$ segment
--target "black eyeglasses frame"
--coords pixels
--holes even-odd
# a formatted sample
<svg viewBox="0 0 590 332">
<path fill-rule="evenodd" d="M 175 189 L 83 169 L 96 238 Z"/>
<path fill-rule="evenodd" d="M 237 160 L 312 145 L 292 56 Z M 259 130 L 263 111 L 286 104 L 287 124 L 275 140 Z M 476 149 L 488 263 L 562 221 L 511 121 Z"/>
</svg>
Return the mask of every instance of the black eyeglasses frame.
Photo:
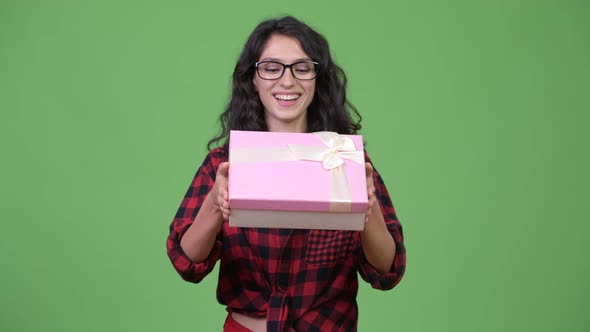
<svg viewBox="0 0 590 332">
<path fill-rule="evenodd" d="M 258 61 L 253 64 L 256 70 L 257 76 L 264 80 L 277 80 L 282 78 L 287 68 L 289 68 L 293 77 L 299 80 L 312 80 L 318 77 L 319 71 L 319 62 L 309 60 L 299 61 L 289 64 L 285 64 L 277 61 L 269 60 L 262 61 Z M 281 65 L 283 69 L 280 76 L 276 78 L 271 79 L 262 77 L 259 71 L 259 66 L 265 63 L 273 63 Z M 298 78 L 295 74 L 293 70 L 293 66 L 303 63 L 313 64 L 315 67 L 315 76 L 312 78 Z"/>
</svg>

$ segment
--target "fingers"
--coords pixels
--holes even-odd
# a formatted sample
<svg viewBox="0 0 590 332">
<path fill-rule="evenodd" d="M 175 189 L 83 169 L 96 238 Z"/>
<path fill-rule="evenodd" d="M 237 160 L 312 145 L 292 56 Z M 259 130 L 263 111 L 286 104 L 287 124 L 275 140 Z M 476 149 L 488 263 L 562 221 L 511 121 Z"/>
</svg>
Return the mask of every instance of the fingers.
<svg viewBox="0 0 590 332">
<path fill-rule="evenodd" d="M 373 180 L 373 168 L 371 164 L 367 162 L 365 164 L 367 180 L 367 192 L 368 196 L 369 210 L 375 203 L 376 199 L 375 192 L 375 188 Z"/>
<path fill-rule="evenodd" d="M 367 179 L 372 179 L 373 172 L 373 168 L 371 163 L 367 162 L 365 162 L 365 166 L 366 174 Z"/>
<path fill-rule="evenodd" d="M 229 200 L 227 190 L 220 190 L 218 195 L 217 198 L 217 203 L 218 207 L 222 214 L 224 219 L 228 219 L 230 214 L 229 204 Z"/>
<path fill-rule="evenodd" d="M 230 214 L 229 201 L 227 196 L 227 192 L 225 195 L 221 193 L 220 193 L 217 198 L 217 204 L 219 209 L 222 214 L 224 219 L 228 219 Z"/>
<path fill-rule="evenodd" d="M 367 181 L 368 207 L 367 212 L 365 218 L 365 223 L 367 223 L 372 212 L 373 208 L 376 204 L 375 185 L 374 187 L 373 176 L 373 169 L 372 165 L 368 162 L 367 163 L 366 161 L 365 166 Z"/>
<path fill-rule="evenodd" d="M 368 193 L 368 203 L 369 209 L 373 208 L 375 206 L 377 198 L 376 200 L 376 197 L 374 189 L 373 191 Z"/>
<path fill-rule="evenodd" d="M 376 204 L 376 198 L 374 190 L 370 191 L 369 190 L 368 201 L 368 207 L 365 218 L 365 222 L 366 224 L 369 220 L 370 215 L 371 215 Z"/>
<path fill-rule="evenodd" d="M 217 194 L 216 201 L 218 207 L 222 214 L 224 219 L 228 219 L 230 214 L 229 203 L 228 184 L 228 180 L 229 162 L 224 162 L 219 165 L 217 172 L 215 183 Z"/>
<path fill-rule="evenodd" d="M 369 201 L 371 207 L 374 203 L 375 199 L 371 200 L 371 198 L 375 198 L 375 188 L 373 180 L 373 168 L 371 164 L 367 162 L 366 164 L 365 162 L 366 173 L 367 181 L 366 179 L 367 185 L 367 190 Z"/>
</svg>

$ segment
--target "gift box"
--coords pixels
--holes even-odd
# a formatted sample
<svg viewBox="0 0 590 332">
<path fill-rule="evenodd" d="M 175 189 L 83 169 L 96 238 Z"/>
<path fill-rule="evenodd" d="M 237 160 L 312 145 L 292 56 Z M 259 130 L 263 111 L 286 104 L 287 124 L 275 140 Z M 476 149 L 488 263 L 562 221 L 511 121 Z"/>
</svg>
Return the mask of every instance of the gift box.
<svg viewBox="0 0 590 332">
<path fill-rule="evenodd" d="M 362 135 L 342 135 L 332 132 L 298 133 L 239 131 L 231 131 L 229 142 L 229 177 L 228 184 L 230 211 L 229 226 L 247 227 L 352 230 L 362 230 L 368 205 L 366 176 Z"/>
</svg>

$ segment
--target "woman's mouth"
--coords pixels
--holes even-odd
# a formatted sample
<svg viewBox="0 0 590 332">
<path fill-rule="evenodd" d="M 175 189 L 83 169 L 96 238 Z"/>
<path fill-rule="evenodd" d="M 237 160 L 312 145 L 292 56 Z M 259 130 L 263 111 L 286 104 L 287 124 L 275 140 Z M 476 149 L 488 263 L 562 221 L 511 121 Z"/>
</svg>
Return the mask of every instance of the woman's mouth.
<svg viewBox="0 0 590 332">
<path fill-rule="evenodd" d="M 274 97 L 278 100 L 285 101 L 289 101 L 298 99 L 300 96 L 300 94 L 275 94 Z"/>
<path fill-rule="evenodd" d="M 279 106 L 284 107 L 289 107 L 294 106 L 297 102 L 301 94 L 273 94 L 274 98 L 276 99 Z"/>
</svg>

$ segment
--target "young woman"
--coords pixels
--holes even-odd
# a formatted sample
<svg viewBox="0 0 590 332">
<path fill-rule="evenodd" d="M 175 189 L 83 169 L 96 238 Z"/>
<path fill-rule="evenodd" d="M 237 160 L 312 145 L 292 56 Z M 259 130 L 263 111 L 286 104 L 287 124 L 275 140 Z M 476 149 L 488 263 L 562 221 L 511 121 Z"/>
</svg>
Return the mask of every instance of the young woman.
<svg viewBox="0 0 590 332">
<path fill-rule="evenodd" d="M 357 110 L 346 99 L 346 75 L 332 60 L 328 44 L 324 37 L 292 16 L 261 22 L 251 34 L 235 67 L 231 101 L 220 117 L 221 133 L 209 142 L 209 152 L 195 176 L 172 223 L 167 241 L 168 254 L 176 270 L 185 280 L 197 283 L 210 273 L 219 259 L 220 263 L 217 299 L 229 310 L 223 331 L 356 331 L 358 315 L 356 299 L 358 288 L 357 273 L 376 289 L 391 289 L 400 281 L 405 269 L 405 253 L 402 231 L 386 188 L 365 152 L 369 205 L 363 231 L 244 228 L 229 227 L 228 219 L 230 214 L 227 189 L 228 163 L 227 139 L 230 130 L 289 132 L 333 131 L 342 134 L 355 134 L 360 128 L 360 123 L 353 120 L 350 111 L 358 116 Z"/>
</svg>

